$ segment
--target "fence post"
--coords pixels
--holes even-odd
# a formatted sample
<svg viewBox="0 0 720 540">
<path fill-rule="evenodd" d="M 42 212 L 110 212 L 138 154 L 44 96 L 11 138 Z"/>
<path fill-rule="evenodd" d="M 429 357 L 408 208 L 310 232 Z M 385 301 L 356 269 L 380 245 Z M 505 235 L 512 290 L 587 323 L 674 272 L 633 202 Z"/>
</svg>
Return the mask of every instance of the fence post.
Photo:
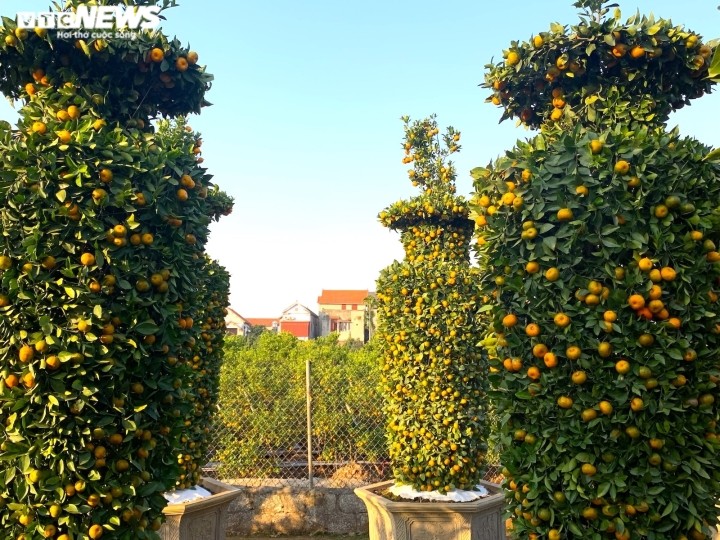
<svg viewBox="0 0 720 540">
<path fill-rule="evenodd" d="M 312 445 L 312 409 L 311 404 L 312 400 L 311 387 L 311 363 L 310 359 L 306 359 L 306 410 L 307 424 L 306 428 L 307 446 L 307 456 L 309 487 L 313 489 L 313 468 Z"/>
</svg>

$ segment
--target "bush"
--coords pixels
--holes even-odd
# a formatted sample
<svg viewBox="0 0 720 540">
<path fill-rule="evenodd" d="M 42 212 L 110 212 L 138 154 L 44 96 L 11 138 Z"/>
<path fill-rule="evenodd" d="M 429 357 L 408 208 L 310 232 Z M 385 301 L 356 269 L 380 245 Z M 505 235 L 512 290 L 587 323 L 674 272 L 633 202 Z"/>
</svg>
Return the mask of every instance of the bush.
<svg viewBox="0 0 720 540">
<path fill-rule="evenodd" d="M 490 269 L 485 285 L 495 300 L 492 381 L 501 429 L 507 492 L 514 538 L 707 538 L 717 515 L 715 504 L 720 494 L 717 423 L 719 326 L 718 293 L 720 231 L 713 215 L 720 199 L 720 166 L 703 159 L 709 148 L 664 128 L 669 112 L 710 89 L 705 76 L 710 51 L 697 36 L 664 20 L 636 16 L 626 23 L 606 17 L 596 1 L 595 9 L 569 30 L 558 26 L 528 43 L 513 44 L 504 61 L 489 67 L 486 83 L 506 112 L 542 129 L 539 135 L 518 145 L 488 167 L 476 169 L 475 219 Z"/>
<path fill-rule="evenodd" d="M 276 476 L 281 473 L 280 465 L 289 455 L 304 461 L 306 454 L 306 416 L 305 367 L 307 358 L 312 362 L 313 447 L 320 461 L 375 461 L 383 459 L 383 450 L 372 442 L 382 437 L 382 419 L 378 404 L 379 365 L 376 347 L 372 342 L 359 349 L 339 344 L 335 335 L 304 342 L 287 333 L 263 332 L 254 344 L 241 337 L 226 339 L 226 360 L 222 367 L 217 431 L 222 433 L 215 458 L 220 462 L 220 474 L 224 477 Z"/>
<path fill-rule="evenodd" d="M 400 232 L 406 256 L 402 262 L 397 261 L 381 272 L 378 282 L 379 320 L 378 330 L 383 356 L 383 389 L 388 425 L 387 436 L 395 481 L 423 491 L 462 489 L 473 489 L 483 477 L 487 447 L 486 393 L 487 383 L 485 360 L 476 344 L 480 303 L 476 269 L 469 264 L 469 247 L 473 224 L 468 218 L 467 202 L 454 194 L 455 169 L 446 156 L 458 150 L 460 134 L 450 127 L 444 136 L 445 148 L 441 149 L 438 126 L 433 117 L 412 123 L 405 117 L 405 163 L 414 163 L 409 175 L 415 185 L 421 186 L 422 194 L 408 201 L 399 201 L 379 214 L 382 224 Z"/>
<path fill-rule="evenodd" d="M 210 222 L 231 210 L 230 200 L 213 185 L 201 164 L 199 136 L 182 122 L 149 124 L 159 114 L 174 116 L 199 110 L 211 78 L 198 65 L 177 60 L 195 58 L 184 47 L 158 33 L 140 33 L 137 40 L 64 41 L 48 34 L 21 31 L 6 17 L 0 30 L 0 91 L 23 102 L 18 128 L 0 123 L 0 313 L 0 454 L 6 483 L 0 491 L 0 527 L 7 538 L 157 538 L 165 502 L 162 492 L 176 486 L 191 486 L 199 477 L 198 460 L 202 458 L 203 434 L 192 427 L 192 419 L 204 420 L 212 407 L 219 346 L 223 333 L 221 312 L 227 300 L 227 281 L 218 267 L 206 261 L 203 252 Z"/>
</svg>

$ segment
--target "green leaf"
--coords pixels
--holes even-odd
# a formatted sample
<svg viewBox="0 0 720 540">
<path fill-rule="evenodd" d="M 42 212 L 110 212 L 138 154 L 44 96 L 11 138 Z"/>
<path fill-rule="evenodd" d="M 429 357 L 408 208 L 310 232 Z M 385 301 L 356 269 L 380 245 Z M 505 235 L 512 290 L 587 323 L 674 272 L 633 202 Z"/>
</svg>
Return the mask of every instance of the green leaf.
<svg viewBox="0 0 720 540">
<path fill-rule="evenodd" d="M 143 322 L 136 325 L 133 330 L 143 335 L 149 335 L 157 333 L 159 331 L 159 327 L 151 320 L 148 320 Z"/>
</svg>

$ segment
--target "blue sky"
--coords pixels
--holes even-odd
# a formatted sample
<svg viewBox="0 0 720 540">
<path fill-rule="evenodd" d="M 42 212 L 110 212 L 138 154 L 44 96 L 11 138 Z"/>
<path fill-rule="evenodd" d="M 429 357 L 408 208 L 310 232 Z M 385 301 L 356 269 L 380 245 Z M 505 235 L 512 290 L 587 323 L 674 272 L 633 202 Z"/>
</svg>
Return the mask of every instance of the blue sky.
<svg viewBox="0 0 720 540">
<path fill-rule="evenodd" d="M 275 316 L 297 300 L 314 310 L 322 288 L 373 289 L 379 271 L 403 253 L 397 235 L 384 229 L 376 220 L 377 212 L 397 199 L 415 194 L 401 161 L 402 115 L 420 118 L 436 112 L 440 126 L 452 125 L 462 131 L 462 152 L 454 159 L 459 173 L 458 192 L 470 194 L 469 169 L 484 164 L 532 133 L 507 122 L 499 125 L 500 110 L 483 102 L 488 92 L 480 88 L 486 63 L 499 57 L 512 40 L 525 40 L 556 22 L 571 24 L 578 20 L 571 0 L 497 2 L 416 0 L 315 0 L 219 1 L 180 0 L 182 5 L 166 12 L 165 32 L 191 45 L 216 79 L 208 98 L 214 104 L 190 122 L 203 135 L 205 164 L 223 189 L 235 198 L 235 212 L 214 225 L 208 251 L 231 271 L 231 305 L 246 317 Z M 621 0 L 624 18 L 638 10 L 669 18 L 708 39 L 720 37 L 720 0 Z M 720 146 L 720 93 L 715 93 L 676 113 L 669 123 L 709 145 Z M 45 10 L 49 0 L 1 0 L 0 13 L 13 17 L 18 10 Z M 0 103 L 0 118 L 13 121 L 17 114 L 5 103 Z"/>
</svg>

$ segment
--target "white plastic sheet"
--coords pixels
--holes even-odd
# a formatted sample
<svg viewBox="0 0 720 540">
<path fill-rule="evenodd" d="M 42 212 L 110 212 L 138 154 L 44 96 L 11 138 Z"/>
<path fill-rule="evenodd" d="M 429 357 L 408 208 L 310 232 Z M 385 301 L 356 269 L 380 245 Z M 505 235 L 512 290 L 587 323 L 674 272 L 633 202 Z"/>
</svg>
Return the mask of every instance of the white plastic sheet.
<svg viewBox="0 0 720 540">
<path fill-rule="evenodd" d="M 409 485 L 396 484 L 389 488 L 390 493 L 398 497 L 405 499 L 421 499 L 439 502 L 469 502 L 489 496 L 488 490 L 483 485 L 477 485 L 475 490 L 451 490 L 446 494 L 442 494 L 438 491 L 418 491 L 414 489 Z"/>
<path fill-rule="evenodd" d="M 199 486 L 196 486 L 192 488 L 179 490 L 175 490 L 162 494 L 170 504 L 180 504 L 208 497 L 213 494 L 206 489 Z"/>
</svg>

